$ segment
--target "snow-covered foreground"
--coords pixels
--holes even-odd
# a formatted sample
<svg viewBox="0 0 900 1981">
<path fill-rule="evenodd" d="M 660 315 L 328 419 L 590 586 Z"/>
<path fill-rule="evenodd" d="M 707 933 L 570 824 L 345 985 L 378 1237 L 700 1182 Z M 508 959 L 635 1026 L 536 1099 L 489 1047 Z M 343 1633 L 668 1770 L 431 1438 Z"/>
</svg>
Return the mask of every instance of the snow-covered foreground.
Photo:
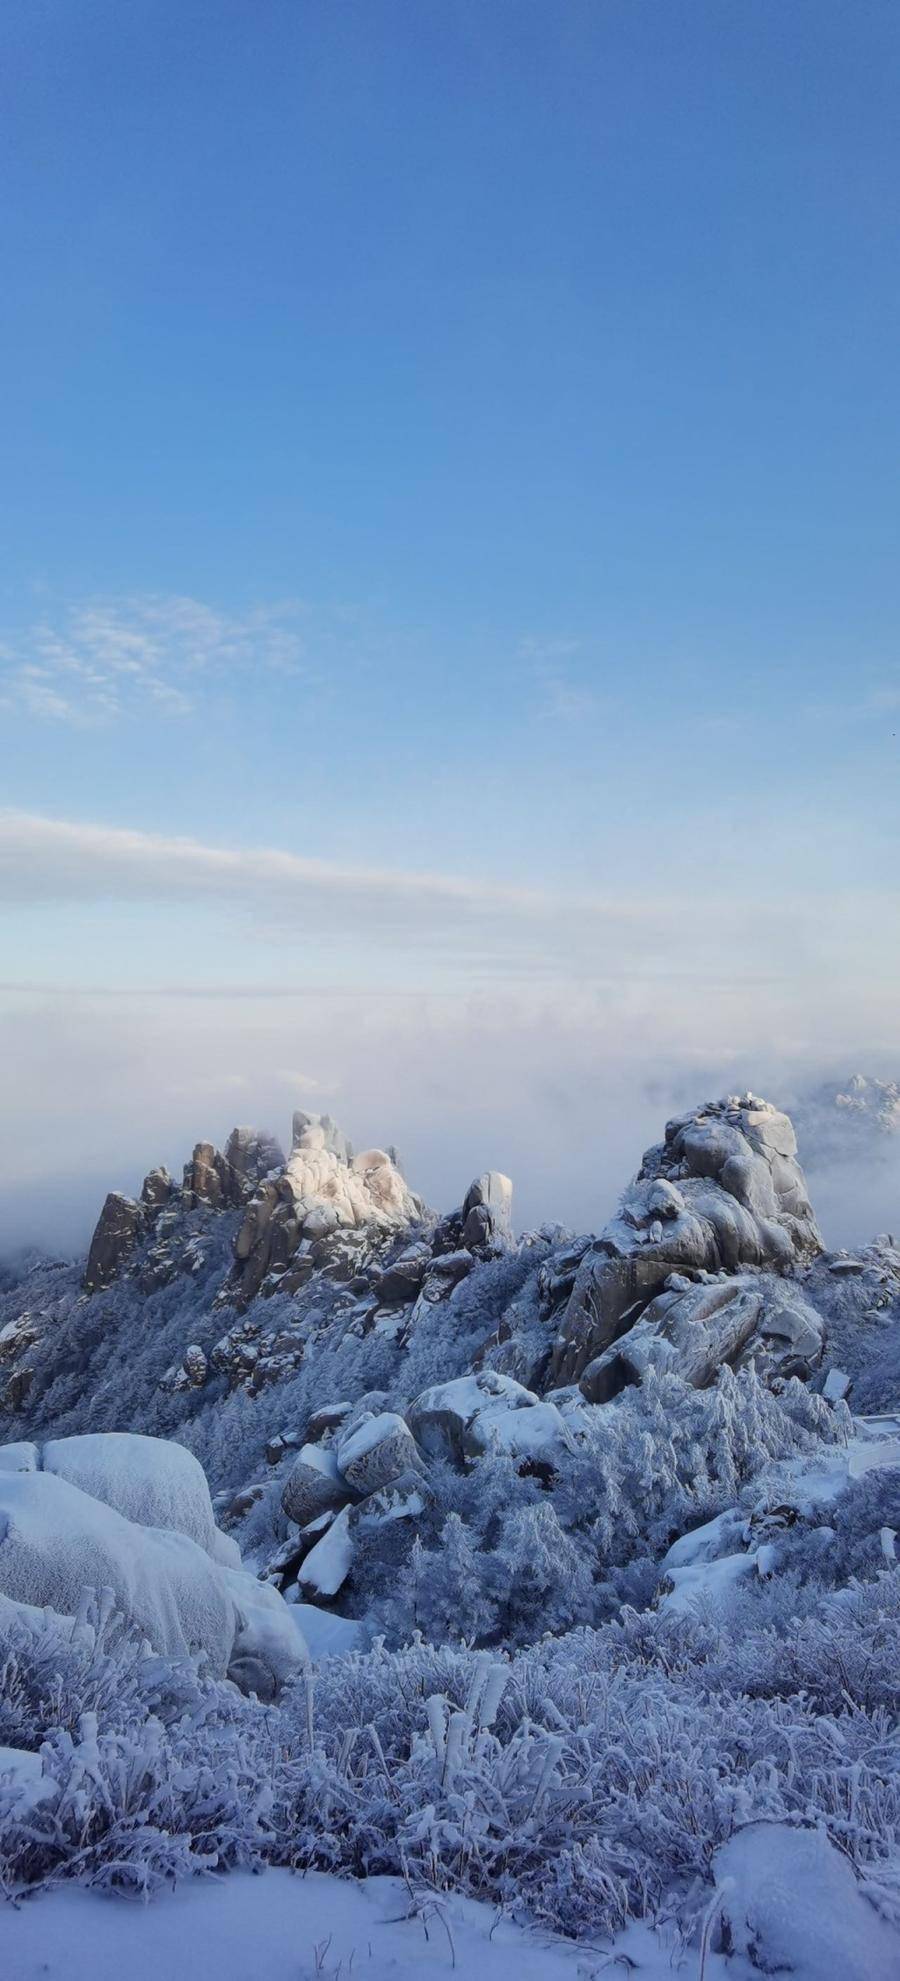
<svg viewBox="0 0 900 1981">
<path fill-rule="evenodd" d="M 856 1893 L 848 1870 L 847 1885 L 823 1886 L 816 1854 L 829 1848 L 813 1831 L 786 1836 L 780 1827 L 759 1824 L 722 1853 L 721 1903 L 731 1920 L 732 1954 L 727 1957 L 711 1945 L 679 1948 L 675 1935 L 635 1922 L 605 1946 L 573 1945 L 521 1927 L 482 1903 L 456 1896 L 413 1896 L 400 1879 L 377 1877 L 354 1884 L 320 1872 L 297 1876 L 285 1870 L 186 1884 L 144 1906 L 80 1890 L 57 1891 L 3 1914 L 4 1972 L 22 1981 L 155 1981 L 159 1974 L 202 1981 L 348 1981 L 417 1981 L 417 1977 L 460 1977 L 460 1981 L 591 1981 L 605 1973 L 632 1973 L 646 1981 L 669 1981 L 674 1972 L 690 1981 L 702 1970 L 706 1981 L 758 1981 L 760 1968 L 746 1950 L 757 1945 L 757 1920 L 744 1924 L 739 1900 L 747 1868 L 766 1890 L 762 1944 L 766 1970 L 808 1981 L 895 1981 L 900 1968 L 900 1936 L 894 1934 Z M 717 1938 L 712 1918 L 706 1940 Z"/>
<path fill-rule="evenodd" d="M 276 1869 L 257 1878 L 239 1873 L 219 1882 L 197 1881 L 142 1906 L 77 1890 L 58 1891 L 2 1916 L 5 1971 L 20 1981 L 121 1981 L 123 1977 L 189 1976 L 191 1981 L 304 1981 L 315 1975 L 329 1981 L 360 1975 L 369 1981 L 400 1981 L 404 1977 L 455 1975 L 488 1981 L 578 1981 L 600 1970 L 602 1957 L 519 1929 L 483 1904 L 455 1897 L 424 1906 L 417 1917 L 403 1881 L 378 1877 L 356 1885 L 319 1872 L 298 1876 Z"/>
</svg>

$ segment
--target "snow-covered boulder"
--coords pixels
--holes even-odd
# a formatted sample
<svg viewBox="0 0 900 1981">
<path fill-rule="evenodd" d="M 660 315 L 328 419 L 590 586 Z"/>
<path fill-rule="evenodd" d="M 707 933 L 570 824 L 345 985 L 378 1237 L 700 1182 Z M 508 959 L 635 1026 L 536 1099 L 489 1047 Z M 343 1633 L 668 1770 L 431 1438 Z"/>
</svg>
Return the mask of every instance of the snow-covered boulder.
<svg viewBox="0 0 900 1981">
<path fill-rule="evenodd" d="M 64 1479 L 141 1527 L 162 1528 L 188 1537 L 212 1557 L 216 1555 L 216 1527 L 206 1474 L 193 1454 L 176 1442 L 132 1433 L 103 1432 L 52 1440 L 44 1445 L 41 1456 L 42 1470 Z"/>
<path fill-rule="evenodd" d="M 314 1598 L 329 1599 L 338 1594 L 350 1571 L 354 1554 L 354 1544 L 349 1528 L 350 1509 L 346 1506 L 335 1518 L 323 1536 L 306 1556 L 299 1568 L 298 1581 L 301 1588 Z"/>
<path fill-rule="evenodd" d="M 50 1443 L 40 1452 L 36 1446 L 7 1446 L 4 1453 L 19 1463 L 4 1466 L 0 1450 L 0 1604 L 12 1603 L 39 1624 L 44 1608 L 65 1617 L 76 1616 L 84 1588 L 111 1588 L 117 1610 L 146 1636 L 152 1648 L 168 1656 L 203 1655 L 215 1676 L 229 1675 L 245 1689 L 271 1699 L 308 1657 L 301 1631 L 279 1595 L 242 1568 L 238 1544 L 214 1527 L 205 1477 L 195 1459 L 180 1446 L 127 1434 L 99 1434 Z"/>
<path fill-rule="evenodd" d="M 300 1449 L 283 1488 L 282 1505 L 286 1516 L 302 1527 L 321 1514 L 344 1505 L 351 1496 L 341 1476 L 332 1447 L 319 1444 L 306 1444 Z"/>
<path fill-rule="evenodd" d="M 561 1413 L 553 1403 L 541 1399 L 513 1379 L 488 1369 L 432 1387 L 419 1394 L 407 1411 L 407 1423 L 425 1455 L 449 1456 L 458 1464 L 481 1457 L 490 1450 L 503 1451 L 516 1458 L 550 1462 L 564 1449 L 572 1450 L 573 1438 Z"/>
<path fill-rule="evenodd" d="M 228 1668 L 235 1631 L 234 1604 L 222 1570 L 197 1543 L 180 1532 L 136 1525 L 107 1504 L 55 1473 L 38 1471 L 27 1473 L 0 1473 L 0 1591 L 11 1599 L 74 1616 L 84 1587 L 111 1587 L 118 1610 L 144 1633 L 153 1648 L 170 1657 L 204 1654 L 213 1672 L 223 1677 Z"/>
<path fill-rule="evenodd" d="M 555 1386 L 573 1381 L 635 1321 L 672 1272 L 713 1273 L 751 1268 L 782 1271 L 814 1260 L 823 1247 L 796 1158 L 796 1140 L 789 1118 L 764 1101 L 749 1095 L 712 1103 L 668 1124 L 664 1143 L 646 1152 L 637 1180 L 624 1197 L 621 1208 L 582 1257 L 552 1357 L 551 1380 Z"/>
<path fill-rule="evenodd" d="M 234 1632 L 227 1674 L 245 1692 L 254 1692 L 262 1700 L 272 1700 L 308 1659 L 308 1648 L 297 1616 L 270 1583 L 261 1582 L 241 1566 L 224 1568 L 224 1577 L 234 1605 Z"/>
<path fill-rule="evenodd" d="M 413 1435 L 402 1417 L 395 1412 L 384 1412 L 370 1417 L 355 1425 L 349 1433 L 338 1437 L 335 1448 L 337 1467 L 355 1494 L 368 1495 L 420 1464 L 419 1453 Z"/>
<path fill-rule="evenodd" d="M 315 1443 L 335 1431 L 345 1423 L 353 1407 L 350 1401 L 341 1400 L 330 1404 L 323 1405 L 312 1413 L 307 1423 L 306 1438 L 308 1442 Z"/>
<path fill-rule="evenodd" d="M 824 1830 L 760 1821 L 739 1830 L 715 1854 L 713 1870 L 719 1895 L 718 1942 L 721 1949 L 748 1960 L 754 1972 L 795 1977 L 793 1981 L 820 1981 L 827 1975 L 843 1981 L 895 1981 L 900 1968 L 900 1939 L 861 1891 L 852 1863 L 831 1841 Z"/>
</svg>

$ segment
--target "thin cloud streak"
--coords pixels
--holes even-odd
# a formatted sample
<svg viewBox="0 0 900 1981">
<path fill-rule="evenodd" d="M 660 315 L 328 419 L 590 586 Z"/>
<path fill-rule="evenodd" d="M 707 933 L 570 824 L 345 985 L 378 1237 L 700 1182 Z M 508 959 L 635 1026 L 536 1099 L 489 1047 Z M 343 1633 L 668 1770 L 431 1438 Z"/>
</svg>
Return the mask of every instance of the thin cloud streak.
<svg viewBox="0 0 900 1981">
<path fill-rule="evenodd" d="M 675 983 L 748 991 L 755 985 L 837 985 L 857 955 L 867 953 L 871 975 L 885 978 L 898 964 L 896 897 L 876 890 L 829 897 L 827 915 L 809 893 L 758 901 L 712 890 L 673 894 L 558 892 L 457 875 L 341 864 L 278 849 L 224 848 L 189 839 L 9 810 L 0 814 L 0 899 L 11 909 L 103 906 L 179 910 L 189 905 L 216 918 L 243 913 L 263 942 L 277 950 L 303 943 L 321 959 L 350 949 L 358 959 L 402 950 L 404 978 L 411 958 L 431 972 L 442 969 L 451 984 L 476 969 L 493 983 L 642 984 L 658 992 Z M 280 989 L 294 995 L 309 979 L 286 956 Z M 378 978 L 356 969 L 352 983 L 376 989 Z M 170 981 L 166 989 L 177 995 L 188 987 Z"/>
</svg>

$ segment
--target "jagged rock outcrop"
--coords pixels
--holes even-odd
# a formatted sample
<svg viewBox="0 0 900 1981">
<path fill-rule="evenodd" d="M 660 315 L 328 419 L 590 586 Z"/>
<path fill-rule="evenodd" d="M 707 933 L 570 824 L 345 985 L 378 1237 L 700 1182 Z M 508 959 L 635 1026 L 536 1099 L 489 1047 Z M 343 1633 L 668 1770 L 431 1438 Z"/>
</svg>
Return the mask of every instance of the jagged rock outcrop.
<svg viewBox="0 0 900 1981">
<path fill-rule="evenodd" d="M 202 1247 L 197 1251 L 197 1233 L 183 1229 L 183 1213 L 201 1209 L 217 1212 L 242 1207 L 259 1187 L 264 1177 L 285 1164 L 282 1150 L 271 1133 L 237 1126 L 229 1137 L 224 1155 L 211 1142 L 198 1142 L 185 1168 L 180 1192 L 164 1166 L 155 1167 L 146 1174 L 138 1200 L 116 1191 L 108 1194 L 92 1238 L 82 1285 L 90 1293 L 109 1285 L 124 1268 L 139 1245 L 153 1237 L 156 1242 L 147 1253 L 141 1271 L 142 1290 L 152 1291 L 183 1271 L 194 1272 L 203 1261 Z"/>
<path fill-rule="evenodd" d="M 284 1156 L 280 1146 L 270 1133 L 247 1127 L 235 1127 L 229 1137 L 223 1154 L 209 1142 L 198 1142 L 184 1171 L 183 1196 L 187 1206 L 206 1205 L 215 1210 L 238 1208 L 245 1203 L 268 1174 L 284 1167 Z"/>
<path fill-rule="evenodd" d="M 581 1378 L 587 1367 L 633 1324 L 673 1271 L 694 1274 L 755 1268 L 778 1272 L 809 1263 L 823 1248 L 796 1155 L 796 1141 L 790 1119 L 764 1101 L 748 1095 L 710 1104 L 668 1124 L 664 1142 L 646 1153 L 635 1183 L 626 1194 L 620 1210 L 582 1256 L 551 1360 L 551 1382 L 557 1386 Z"/>
<path fill-rule="evenodd" d="M 498 1170 L 484 1173 L 472 1183 L 464 1199 L 462 1207 L 462 1244 L 472 1250 L 491 1249 L 505 1249 L 513 1243 L 511 1214 L 513 1187 L 510 1179 Z"/>
<path fill-rule="evenodd" d="M 145 1210 L 152 1214 L 158 1213 L 170 1202 L 175 1191 L 175 1184 L 165 1166 L 159 1166 L 148 1172 L 143 1181 L 141 1192 L 141 1202 Z"/>
</svg>

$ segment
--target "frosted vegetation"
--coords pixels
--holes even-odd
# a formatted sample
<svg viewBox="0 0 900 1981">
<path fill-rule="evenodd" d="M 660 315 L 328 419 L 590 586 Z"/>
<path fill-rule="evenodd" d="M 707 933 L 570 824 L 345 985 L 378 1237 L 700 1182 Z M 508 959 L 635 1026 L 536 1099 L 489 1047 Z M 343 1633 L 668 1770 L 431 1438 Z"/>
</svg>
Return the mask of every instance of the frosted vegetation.
<svg viewBox="0 0 900 1981">
<path fill-rule="evenodd" d="M 61 1881 L 144 1891 L 195 1872 L 272 1864 L 360 1876 L 399 1875 L 416 1891 L 464 1893 L 597 1945 L 636 1919 L 668 1924 L 696 1952 L 703 1935 L 737 1961 L 748 1928 L 716 1895 L 729 1841 L 757 1822 L 820 1829 L 839 1853 L 882 1952 L 900 1930 L 900 1564 L 900 1257 L 885 1239 L 848 1258 L 824 1253 L 783 1117 L 750 1100 L 699 1111 L 647 1157 L 618 1214 L 595 1241 L 553 1228 L 513 1238 L 506 1179 L 481 1178 L 456 1213 L 436 1221 L 377 1150 L 360 1159 L 306 1115 L 286 1165 L 267 1171 L 244 1131 L 245 1182 L 214 1151 L 136 1217 L 114 1204 L 114 1265 L 94 1249 L 99 1283 L 85 1291 L 82 1265 L 34 1263 L 0 1294 L 0 1355 L 7 1382 L 0 1451 L 0 1879 L 8 1897 Z M 59 1491 L 204 1563 L 228 1639 L 215 1655 L 139 1613 L 124 1572 L 57 1597 L 3 1574 L 33 1498 Z M 83 1435 L 126 1431 L 176 1443 L 162 1471 L 142 1445 Z M 830 1858 L 812 1853 L 803 1876 L 825 1878 Z"/>
</svg>

